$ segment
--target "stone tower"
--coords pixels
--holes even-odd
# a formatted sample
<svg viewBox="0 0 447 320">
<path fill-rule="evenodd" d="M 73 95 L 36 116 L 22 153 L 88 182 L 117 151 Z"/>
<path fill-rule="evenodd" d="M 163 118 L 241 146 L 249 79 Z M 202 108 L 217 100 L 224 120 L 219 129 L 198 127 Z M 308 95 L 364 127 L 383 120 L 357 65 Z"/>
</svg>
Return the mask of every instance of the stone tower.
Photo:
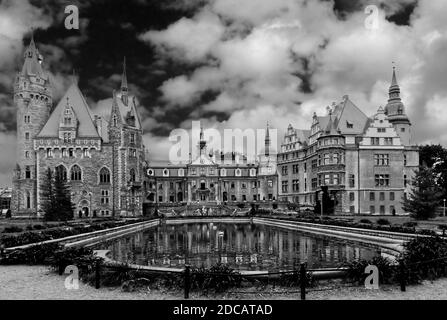
<svg viewBox="0 0 447 320">
<path fill-rule="evenodd" d="M 34 139 L 47 121 L 49 117 L 52 105 L 52 91 L 48 74 L 42 69 L 42 57 L 35 45 L 32 37 L 30 43 L 24 54 L 24 63 L 22 69 L 16 76 L 14 87 L 14 102 L 17 109 L 17 151 L 16 155 L 17 163 L 14 173 L 13 181 L 12 210 L 13 215 L 23 215 L 36 214 L 37 210 L 37 171 L 36 154 L 34 150 Z"/>
<path fill-rule="evenodd" d="M 405 108 L 400 96 L 400 88 L 397 82 L 395 67 L 393 67 L 393 71 L 391 84 L 389 90 L 389 97 L 388 102 L 385 108 L 385 113 L 388 117 L 389 122 L 393 125 L 398 135 L 399 135 L 404 146 L 408 146 L 412 144 L 411 137 L 411 123 L 405 111 Z"/>
</svg>

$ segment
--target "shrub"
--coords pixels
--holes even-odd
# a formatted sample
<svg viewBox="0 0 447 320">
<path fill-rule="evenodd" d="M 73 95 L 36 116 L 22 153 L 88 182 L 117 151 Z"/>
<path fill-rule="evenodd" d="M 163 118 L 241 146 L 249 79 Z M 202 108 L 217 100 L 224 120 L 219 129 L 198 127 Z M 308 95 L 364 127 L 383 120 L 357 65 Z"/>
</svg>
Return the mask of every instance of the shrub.
<svg viewBox="0 0 447 320">
<path fill-rule="evenodd" d="M 385 225 L 390 225 L 390 223 L 387 219 L 381 218 L 377 220 L 377 224 L 382 226 Z"/>
<path fill-rule="evenodd" d="M 242 279 L 239 272 L 226 265 L 218 263 L 208 269 L 203 267 L 191 269 L 191 289 L 198 289 L 204 291 L 213 290 L 216 292 L 222 292 L 232 287 L 239 287 Z"/>
<path fill-rule="evenodd" d="M 406 227 L 411 228 L 415 228 L 418 224 L 419 223 L 412 221 L 407 222 L 403 223 L 403 226 Z"/>
<path fill-rule="evenodd" d="M 0 264 L 6 265 L 27 264 L 31 265 L 48 264 L 49 260 L 55 251 L 59 249 L 59 244 L 46 244 L 44 245 L 36 245 L 23 249 L 14 250 L 14 251 L 6 253 L 0 260 Z"/>
<path fill-rule="evenodd" d="M 23 228 L 16 226 L 8 226 L 4 228 L 3 233 L 11 233 L 22 232 L 23 230 Z"/>
<path fill-rule="evenodd" d="M 362 219 L 358 222 L 365 224 L 372 224 L 372 221 L 368 219 Z"/>
<path fill-rule="evenodd" d="M 365 268 L 369 265 L 374 265 L 378 267 L 379 273 L 379 283 L 388 284 L 394 282 L 397 278 L 397 270 L 389 259 L 380 256 L 376 256 L 371 260 L 365 260 L 355 261 L 348 264 L 348 269 L 347 276 L 348 280 L 355 282 L 359 284 L 363 284 L 368 274 L 365 273 Z"/>
<path fill-rule="evenodd" d="M 439 236 L 434 236 L 432 237 L 419 237 L 411 240 L 404 244 L 404 251 L 399 260 L 408 268 L 408 283 L 417 283 L 424 279 L 433 279 L 447 275 L 447 241 Z"/>
<path fill-rule="evenodd" d="M 298 269 L 294 269 L 292 273 L 285 273 L 280 275 L 279 282 L 280 285 L 288 287 L 300 286 L 302 281 L 301 279 L 300 270 Z M 306 275 L 306 287 L 310 287 L 314 285 L 315 284 L 315 280 L 311 272 L 307 272 Z"/>
</svg>

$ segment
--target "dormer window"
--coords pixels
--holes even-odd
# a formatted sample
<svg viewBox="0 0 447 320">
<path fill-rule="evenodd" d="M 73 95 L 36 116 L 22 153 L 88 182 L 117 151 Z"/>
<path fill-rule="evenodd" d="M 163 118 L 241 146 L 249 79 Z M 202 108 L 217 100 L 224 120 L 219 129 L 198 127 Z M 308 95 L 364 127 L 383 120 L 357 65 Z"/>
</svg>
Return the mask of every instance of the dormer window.
<svg viewBox="0 0 447 320">
<path fill-rule="evenodd" d="M 64 117 L 64 125 L 66 126 L 70 126 L 71 124 L 71 117 Z"/>
<path fill-rule="evenodd" d="M 113 117 L 113 126 L 115 126 L 116 128 L 117 124 L 117 117 L 115 114 Z"/>
<path fill-rule="evenodd" d="M 352 123 L 348 121 L 346 121 L 346 125 L 348 129 L 352 129 L 353 127 L 353 123 Z"/>
</svg>

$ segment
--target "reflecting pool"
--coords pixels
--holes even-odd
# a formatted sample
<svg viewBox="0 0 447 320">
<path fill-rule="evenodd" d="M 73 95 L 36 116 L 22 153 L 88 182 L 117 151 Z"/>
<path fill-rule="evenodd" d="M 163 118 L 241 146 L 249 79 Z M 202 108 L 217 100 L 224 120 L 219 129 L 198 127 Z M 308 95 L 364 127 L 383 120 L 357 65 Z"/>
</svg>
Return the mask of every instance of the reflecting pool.
<svg viewBox="0 0 447 320">
<path fill-rule="evenodd" d="M 260 224 L 240 223 L 190 223 L 192 224 L 169 225 L 164 224 L 127 236 L 104 243 L 97 248 L 111 250 L 111 258 L 119 261 L 153 266 L 172 267 L 182 267 L 186 264 L 209 267 L 219 262 L 228 264 L 234 268 L 242 270 L 275 270 L 292 269 L 302 262 L 308 262 L 308 268 L 337 267 L 348 261 L 363 259 L 369 259 L 380 254 L 380 249 L 353 242 L 340 240 L 308 233 Z"/>
</svg>

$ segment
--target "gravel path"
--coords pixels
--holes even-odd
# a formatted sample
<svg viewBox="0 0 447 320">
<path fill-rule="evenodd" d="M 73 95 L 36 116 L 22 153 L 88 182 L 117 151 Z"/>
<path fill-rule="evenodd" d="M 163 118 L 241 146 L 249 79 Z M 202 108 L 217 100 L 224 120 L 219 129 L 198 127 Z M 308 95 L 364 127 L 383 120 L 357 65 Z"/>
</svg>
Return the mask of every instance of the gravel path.
<svg viewBox="0 0 447 320">
<path fill-rule="evenodd" d="M 11 299 L 39 300 L 44 299 L 95 300 L 137 300 L 182 299 L 182 294 L 177 294 L 155 290 L 148 290 L 130 293 L 124 292 L 119 288 L 104 288 L 98 289 L 80 282 L 78 290 L 66 290 L 64 284 L 65 276 L 60 276 L 43 266 L 0 266 L 0 300 Z M 332 289 L 334 285 L 316 287 L 320 291 L 310 291 L 307 295 L 307 300 L 421 300 L 434 300 L 447 299 L 447 279 L 443 278 L 432 282 L 426 281 L 423 285 L 407 287 L 407 292 L 401 292 L 399 286 L 383 286 L 378 290 L 370 290 L 360 287 L 351 287 Z M 206 297 L 196 293 L 191 293 L 191 299 L 268 299 L 295 300 L 299 299 L 299 292 L 289 293 L 278 291 L 274 294 L 264 290 L 254 294 L 243 294 L 235 293 Z M 245 289 L 236 289 L 233 291 L 254 291 L 252 287 Z M 299 291 L 296 287 L 290 291 Z"/>
</svg>

